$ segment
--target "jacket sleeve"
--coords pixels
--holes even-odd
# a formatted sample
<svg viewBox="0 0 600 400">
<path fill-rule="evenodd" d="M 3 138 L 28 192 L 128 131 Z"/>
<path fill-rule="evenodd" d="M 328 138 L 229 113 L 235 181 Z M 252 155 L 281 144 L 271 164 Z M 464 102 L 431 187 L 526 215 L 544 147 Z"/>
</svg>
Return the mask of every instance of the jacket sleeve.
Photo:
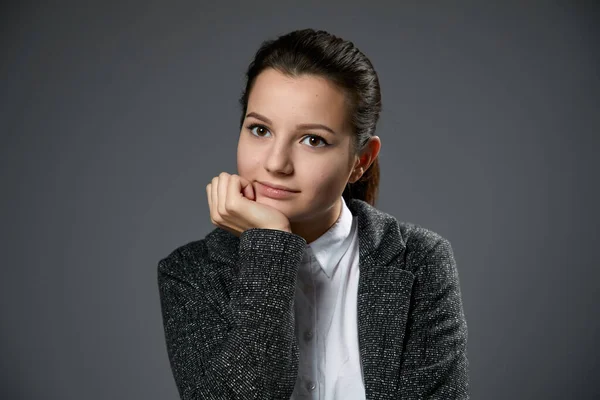
<svg viewBox="0 0 600 400">
<path fill-rule="evenodd" d="M 447 239 L 441 238 L 426 255 L 421 262 L 415 274 L 414 301 L 413 308 L 409 316 L 405 349 L 401 366 L 401 399 L 469 399 L 469 368 L 467 356 L 467 326 L 462 303 L 458 272 L 456 266 L 451 245 Z"/>
<path fill-rule="evenodd" d="M 297 274 L 306 242 L 301 236 L 278 230 L 252 228 L 240 235 L 237 275 L 226 306 L 222 305 L 223 294 L 214 292 L 207 280 L 203 278 L 202 264 L 190 269 L 189 256 L 177 250 L 158 264 L 158 282 L 167 349 L 171 367 L 181 399 L 277 399 L 290 398 L 295 384 L 298 367 L 298 349 L 294 333 L 294 316 L 293 303 Z"/>
</svg>

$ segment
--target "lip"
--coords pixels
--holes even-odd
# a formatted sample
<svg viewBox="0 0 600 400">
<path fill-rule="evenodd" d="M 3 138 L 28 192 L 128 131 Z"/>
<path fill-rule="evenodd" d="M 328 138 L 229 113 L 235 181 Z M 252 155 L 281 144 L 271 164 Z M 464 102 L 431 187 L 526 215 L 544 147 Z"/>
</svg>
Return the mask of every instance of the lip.
<svg viewBox="0 0 600 400">
<path fill-rule="evenodd" d="M 275 189 L 283 190 L 295 193 L 295 192 L 299 192 L 297 191 L 282 185 L 273 184 L 269 182 L 265 181 L 258 181 L 258 183 L 260 183 L 265 186 Z"/>
<path fill-rule="evenodd" d="M 275 199 L 284 199 L 292 196 L 299 192 L 287 189 L 283 186 L 279 185 L 274 185 L 277 187 L 270 186 L 270 184 L 257 181 L 258 185 L 258 192 L 263 195 Z"/>
</svg>

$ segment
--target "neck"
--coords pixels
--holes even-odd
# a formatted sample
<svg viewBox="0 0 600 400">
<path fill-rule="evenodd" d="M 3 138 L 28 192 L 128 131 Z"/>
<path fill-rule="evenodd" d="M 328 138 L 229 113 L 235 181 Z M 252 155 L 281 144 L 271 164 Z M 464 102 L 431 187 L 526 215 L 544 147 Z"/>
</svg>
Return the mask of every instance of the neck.
<svg viewBox="0 0 600 400">
<path fill-rule="evenodd" d="M 342 207 L 342 201 L 340 197 L 337 202 L 323 214 L 319 214 L 308 220 L 304 220 L 296 222 L 291 222 L 292 233 L 296 234 L 304 238 L 308 244 L 309 244 L 317 239 L 332 227 L 341 215 Z"/>
</svg>

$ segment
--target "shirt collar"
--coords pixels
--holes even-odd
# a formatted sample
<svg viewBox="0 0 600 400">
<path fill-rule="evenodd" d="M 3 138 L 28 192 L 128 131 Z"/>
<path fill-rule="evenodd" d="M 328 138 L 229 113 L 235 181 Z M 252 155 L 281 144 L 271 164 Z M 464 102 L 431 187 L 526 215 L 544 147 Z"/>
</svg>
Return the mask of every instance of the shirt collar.
<svg viewBox="0 0 600 400">
<path fill-rule="evenodd" d="M 349 247 L 352 239 L 353 215 L 347 206 L 343 197 L 341 197 L 342 205 L 342 209 L 337 221 L 323 234 L 317 239 L 306 245 L 305 252 L 305 256 L 314 256 L 319 265 L 328 278 L 331 278 L 339 262 Z"/>
</svg>

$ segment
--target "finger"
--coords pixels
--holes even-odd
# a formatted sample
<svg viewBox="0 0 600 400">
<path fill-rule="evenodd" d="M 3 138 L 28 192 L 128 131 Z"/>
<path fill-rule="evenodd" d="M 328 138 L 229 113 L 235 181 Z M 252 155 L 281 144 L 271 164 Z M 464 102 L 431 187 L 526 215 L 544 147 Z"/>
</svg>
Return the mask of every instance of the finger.
<svg viewBox="0 0 600 400">
<path fill-rule="evenodd" d="M 240 177 L 237 175 L 233 174 L 229 176 L 229 181 L 228 185 L 227 192 L 226 208 L 230 214 L 236 209 L 236 204 L 243 196 L 241 192 L 241 188 Z"/>
<path fill-rule="evenodd" d="M 211 195 L 212 213 L 212 217 L 215 222 L 220 222 L 220 217 L 218 209 L 218 194 L 217 190 L 218 186 L 218 177 L 213 177 L 211 187 Z"/>
<path fill-rule="evenodd" d="M 244 197 L 245 197 L 251 200 L 255 200 L 255 196 L 254 192 L 253 187 L 250 181 L 245 178 L 239 175 L 241 190 L 243 193 Z"/>
<path fill-rule="evenodd" d="M 211 186 L 212 186 L 210 182 L 209 184 L 206 185 L 207 202 L 209 207 L 209 211 L 211 222 L 213 222 L 212 209 L 212 205 Z"/>
<path fill-rule="evenodd" d="M 222 218 L 225 218 L 228 214 L 227 210 L 225 206 L 225 203 L 227 199 L 227 191 L 229 180 L 230 175 L 225 172 L 221 172 L 219 176 L 218 189 L 218 209 L 220 214 Z"/>
</svg>

